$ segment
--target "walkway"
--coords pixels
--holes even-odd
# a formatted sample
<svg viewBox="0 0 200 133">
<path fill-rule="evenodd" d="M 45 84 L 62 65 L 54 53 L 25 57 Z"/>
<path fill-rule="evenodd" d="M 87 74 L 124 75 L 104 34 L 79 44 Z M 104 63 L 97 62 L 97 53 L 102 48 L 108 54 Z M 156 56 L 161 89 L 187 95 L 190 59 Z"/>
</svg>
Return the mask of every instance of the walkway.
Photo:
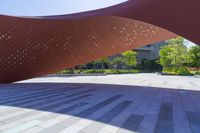
<svg viewBox="0 0 200 133">
<path fill-rule="evenodd" d="M 94 83 L 84 83 L 80 79 L 87 81 L 90 77 L 63 77 L 39 78 L 42 81 L 56 81 L 61 83 L 36 83 L 37 79 L 28 80 L 30 83 L 18 83 L 6 85 L 0 85 L 0 132 L 5 133 L 137 133 L 199 133 L 200 129 L 200 90 L 200 86 L 199 82 L 200 78 L 196 77 L 171 77 L 165 76 L 158 78 L 159 75 L 149 78 L 151 74 L 144 78 L 138 79 L 134 77 L 136 75 L 116 75 L 110 79 L 106 76 L 98 76 L 89 82 L 96 82 Z M 78 78 L 80 83 L 63 83 L 65 79 L 65 82 L 71 82 Z M 143 77 L 145 76 L 140 74 L 136 77 Z M 159 81 L 156 88 L 155 82 Z M 132 84 L 139 83 L 140 86 Z M 169 84 L 173 81 L 173 85 Z M 146 87 L 148 86 L 155 86 L 153 87 Z M 166 88 L 170 86 L 172 88 Z"/>
</svg>

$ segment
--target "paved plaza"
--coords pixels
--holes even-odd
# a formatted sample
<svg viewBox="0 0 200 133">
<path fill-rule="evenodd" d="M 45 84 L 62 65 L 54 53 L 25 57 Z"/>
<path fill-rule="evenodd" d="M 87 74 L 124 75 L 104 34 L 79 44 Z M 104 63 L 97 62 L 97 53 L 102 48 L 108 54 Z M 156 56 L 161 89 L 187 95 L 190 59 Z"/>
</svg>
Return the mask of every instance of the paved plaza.
<svg viewBox="0 0 200 133">
<path fill-rule="evenodd" d="M 3 133 L 200 133 L 200 77 L 196 76 L 163 76 L 155 74 L 127 74 L 125 75 L 115 75 L 83 76 L 58 76 L 37 78 L 11 84 L 4 84 L 0 85 L 0 132 Z"/>
</svg>

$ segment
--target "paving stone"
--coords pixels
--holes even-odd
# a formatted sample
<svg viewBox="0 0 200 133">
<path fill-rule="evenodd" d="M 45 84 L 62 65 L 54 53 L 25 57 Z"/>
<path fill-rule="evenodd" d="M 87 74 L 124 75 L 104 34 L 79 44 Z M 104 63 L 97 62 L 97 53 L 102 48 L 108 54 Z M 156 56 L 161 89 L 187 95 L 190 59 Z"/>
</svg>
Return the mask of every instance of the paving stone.
<svg viewBox="0 0 200 133">
<path fill-rule="evenodd" d="M 159 114 L 158 119 L 156 124 L 155 133 L 173 133 L 173 107 L 171 102 L 162 102 Z"/>
<path fill-rule="evenodd" d="M 136 132 L 140 125 L 144 117 L 145 116 L 135 115 L 131 115 L 127 120 L 122 126 L 122 128 L 123 128 L 130 131 L 134 132 L 135 131 Z M 116 133 L 123 133 L 124 131 L 125 130 L 120 130 Z"/>
<path fill-rule="evenodd" d="M 24 82 L 32 81 L 41 82 L 51 80 L 49 81 L 55 80 L 58 83 L 45 83 L 19 84 L 17 83 L 4 85 L 0 85 L 0 132 L 9 131 L 20 131 L 20 133 L 37 133 L 45 131 L 47 133 L 53 133 L 61 131 L 72 131 L 69 133 L 143 133 L 199 133 L 200 129 L 200 87 L 199 89 L 200 78 L 196 77 L 163 76 L 152 74 L 128 74 L 126 75 L 89 76 L 63 77 L 48 77 L 36 79 L 32 79 Z M 35 121 L 39 121 L 41 122 L 35 125 L 30 125 Z M 135 101 L 129 105 L 128 105 L 130 101 Z M 93 83 L 91 84 L 82 84 L 84 83 Z M 127 101 L 124 105 L 123 101 Z"/>
</svg>

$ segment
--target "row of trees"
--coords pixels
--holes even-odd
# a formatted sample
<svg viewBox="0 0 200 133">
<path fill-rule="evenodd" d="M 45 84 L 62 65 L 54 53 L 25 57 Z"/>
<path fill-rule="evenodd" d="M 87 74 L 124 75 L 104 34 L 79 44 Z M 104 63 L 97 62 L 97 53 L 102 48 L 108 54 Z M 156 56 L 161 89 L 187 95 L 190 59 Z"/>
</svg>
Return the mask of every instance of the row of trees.
<svg viewBox="0 0 200 133">
<path fill-rule="evenodd" d="M 114 57 L 106 57 L 100 60 L 95 60 L 97 61 L 92 62 L 94 66 L 92 67 L 96 69 L 97 69 L 101 68 L 99 69 L 104 69 L 106 64 L 107 68 L 112 68 L 110 67 L 114 68 L 119 71 L 119 68 L 123 66 L 125 66 L 129 71 L 134 67 L 137 65 L 137 59 L 136 57 L 137 53 L 131 50 L 129 50 L 127 51 L 122 53 L 118 56 Z"/>
<path fill-rule="evenodd" d="M 99 60 L 92 62 L 93 66 L 93 68 L 98 69 L 105 69 L 105 65 L 106 67 L 107 68 L 113 68 L 119 71 L 120 68 L 126 69 L 130 70 L 137 67 L 138 68 L 143 70 L 150 71 L 148 70 L 160 71 L 163 66 L 163 71 L 169 71 L 174 72 L 178 74 L 183 72 L 184 73 L 188 73 L 190 72 L 186 69 L 189 68 L 200 68 L 200 47 L 198 46 L 194 46 L 188 49 L 184 44 L 184 40 L 181 36 L 177 38 L 171 39 L 167 41 L 167 45 L 164 45 L 161 49 L 159 53 L 160 57 L 160 59 L 156 61 L 143 60 L 138 66 L 137 62 L 137 58 L 136 57 L 137 53 L 131 50 L 124 52 L 117 56 L 113 57 L 106 57 L 100 60 Z M 161 65 L 162 67 L 159 66 Z"/>
<path fill-rule="evenodd" d="M 168 41 L 168 45 L 163 46 L 159 53 L 160 57 L 159 63 L 163 66 L 163 70 L 166 71 L 176 72 L 181 71 L 188 71 L 186 70 L 189 66 L 190 67 L 200 68 L 200 47 L 198 46 L 194 46 L 188 49 L 184 44 L 184 39 L 180 37 L 176 38 L 175 38 Z"/>
</svg>

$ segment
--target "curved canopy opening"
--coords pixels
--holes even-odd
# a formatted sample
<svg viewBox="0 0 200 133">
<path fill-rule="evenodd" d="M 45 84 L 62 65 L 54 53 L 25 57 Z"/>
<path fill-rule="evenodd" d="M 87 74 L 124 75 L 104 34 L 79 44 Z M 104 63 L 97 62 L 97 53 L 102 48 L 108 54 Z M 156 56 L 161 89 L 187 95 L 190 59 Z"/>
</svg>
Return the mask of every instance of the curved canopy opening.
<svg viewBox="0 0 200 133">
<path fill-rule="evenodd" d="M 79 0 L 62 0 L 58 1 L 50 0 L 28 0 L 30 1 L 24 0 L 16 0 L 12 1 L 1 1 L 0 4 L 0 14 L 8 15 L 13 16 L 44 16 L 55 15 L 72 14 L 90 11 L 99 9 L 106 8 L 112 6 L 128 1 L 129 0 L 83 0 L 85 1 Z"/>
</svg>

